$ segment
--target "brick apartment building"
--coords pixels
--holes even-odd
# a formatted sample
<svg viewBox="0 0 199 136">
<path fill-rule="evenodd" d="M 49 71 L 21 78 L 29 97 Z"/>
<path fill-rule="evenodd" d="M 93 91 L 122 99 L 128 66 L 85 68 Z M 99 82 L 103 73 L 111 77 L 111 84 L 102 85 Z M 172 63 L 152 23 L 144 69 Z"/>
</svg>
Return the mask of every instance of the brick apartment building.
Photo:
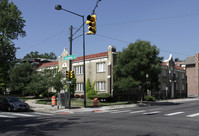
<svg viewBox="0 0 199 136">
<path fill-rule="evenodd" d="M 188 86 L 188 96 L 199 96 L 199 53 L 196 53 L 195 56 L 193 56 L 187 57 L 184 64 L 186 65 L 187 80 Z"/>
</svg>

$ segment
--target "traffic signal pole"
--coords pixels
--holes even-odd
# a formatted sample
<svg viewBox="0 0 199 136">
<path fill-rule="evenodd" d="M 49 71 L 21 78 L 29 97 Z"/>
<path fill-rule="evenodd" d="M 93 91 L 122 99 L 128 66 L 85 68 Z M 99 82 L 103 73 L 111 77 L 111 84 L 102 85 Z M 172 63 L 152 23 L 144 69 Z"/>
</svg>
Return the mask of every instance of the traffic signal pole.
<svg viewBox="0 0 199 136">
<path fill-rule="evenodd" d="M 69 90 L 68 92 L 69 94 L 68 93 L 69 101 L 68 107 L 69 106 L 68 108 L 71 109 L 71 83 L 69 83 Z M 72 30 L 73 28 L 71 24 L 70 31 L 70 55 L 72 55 Z M 72 69 L 72 61 L 70 58 L 69 63 L 69 81 L 71 81 L 71 76 L 70 76 Z"/>
</svg>

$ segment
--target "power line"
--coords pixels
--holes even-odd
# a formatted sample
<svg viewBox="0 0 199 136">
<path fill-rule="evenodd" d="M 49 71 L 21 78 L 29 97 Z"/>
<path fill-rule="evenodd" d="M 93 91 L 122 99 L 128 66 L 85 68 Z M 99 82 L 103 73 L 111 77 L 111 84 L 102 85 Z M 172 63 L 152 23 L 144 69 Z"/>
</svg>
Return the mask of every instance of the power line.
<svg viewBox="0 0 199 136">
<path fill-rule="evenodd" d="M 50 39 L 51 39 L 59 35 L 65 31 L 66 30 L 63 30 L 53 35 L 46 38 L 47 39 L 42 40 L 39 42 L 30 46 L 27 48 L 23 49 L 19 50 L 19 52 L 23 52 L 34 47 L 35 47 L 49 40 Z M 23 51 L 21 50 L 25 50 Z"/>
<path fill-rule="evenodd" d="M 154 18 L 143 19 L 130 21 L 115 23 L 105 24 L 97 25 L 100 26 L 115 25 L 127 24 L 136 23 L 145 22 L 152 21 L 156 21 L 170 19 L 179 18 L 191 16 L 198 16 L 199 14 L 199 13 L 188 13 L 190 14 L 186 14 L 173 16 L 160 17 Z"/>
<path fill-rule="evenodd" d="M 123 42 L 126 43 L 130 43 L 128 44 L 132 43 L 133 43 L 133 42 L 121 40 L 122 39 L 113 38 L 111 37 L 98 34 L 95 34 L 95 35 L 109 39 L 111 39 L 117 41 Z M 181 55 L 186 56 L 192 56 L 190 55 L 177 52 L 164 50 L 160 49 L 160 51 L 164 52 L 168 52 L 169 53 Z"/>
</svg>

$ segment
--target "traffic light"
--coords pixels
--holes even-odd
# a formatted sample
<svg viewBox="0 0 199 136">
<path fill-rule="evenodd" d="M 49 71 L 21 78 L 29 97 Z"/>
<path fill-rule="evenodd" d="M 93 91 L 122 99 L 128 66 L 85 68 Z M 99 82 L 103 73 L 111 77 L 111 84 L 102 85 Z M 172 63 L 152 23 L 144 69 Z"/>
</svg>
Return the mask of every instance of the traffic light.
<svg viewBox="0 0 199 136">
<path fill-rule="evenodd" d="M 92 15 L 88 15 L 87 18 L 86 24 L 89 25 L 88 30 L 90 30 L 86 33 L 90 35 L 92 34 L 93 36 L 96 32 L 96 15 L 94 14 Z"/>
<path fill-rule="evenodd" d="M 70 71 L 66 71 L 66 78 L 68 78 L 69 80 L 70 75 Z"/>
<path fill-rule="evenodd" d="M 74 71 L 70 71 L 70 78 L 72 79 L 74 76 Z"/>
</svg>

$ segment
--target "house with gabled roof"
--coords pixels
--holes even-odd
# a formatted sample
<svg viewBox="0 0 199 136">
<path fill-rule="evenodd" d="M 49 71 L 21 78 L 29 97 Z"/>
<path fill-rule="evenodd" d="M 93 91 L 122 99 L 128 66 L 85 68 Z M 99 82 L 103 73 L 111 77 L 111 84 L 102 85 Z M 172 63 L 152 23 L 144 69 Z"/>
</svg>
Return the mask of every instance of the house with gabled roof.
<svg viewBox="0 0 199 136">
<path fill-rule="evenodd" d="M 107 93 L 112 94 L 113 88 L 113 66 L 115 65 L 116 61 L 116 48 L 112 46 L 109 46 L 107 52 L 98 53 L 85 56 L 85 75 L 86 79 L 90 78 L 89 79 L 91 83 L 97 82 L 96 83 L 95 89 L 98 90 L 99 93 Z M 83 84 L 84 80 L 83 73 L 83 57 L 77 57 L 76 59 L 72 61 L 72 70 L 74 71 L 76 78 L 76 88 L 75 90 L 76 94 L 83 94 Z M 59 70 L 65 72 L 68 70 L 69 70 L 69 61 L 67 60 L 63 60 L 64 55 L 65 56 L 68 56 L 69 54 L 65 48 L 63 52 L 59 58 Z"/>
<path fill-rule="evenodd" d="M 114 85 L 113 76 L 113 68 L 116 63 L 117 54 L 116 49 L 114 46 L 109 46 L 108 51 L 94 54 L 88 55 L 85 56 L 85 75 L 87 80 L 89 78 L 90 82 L 92 83 L 96 82 L 95 86 L 95 90 L 98 90 L 98 93 L 108 93 L 112 95 L 113 95 L 113 83 Z M 172 55 L 170 55 L 169 59 L 162 62 L 162 72 L 159 76 L 160 86 L 160 90 L 155 91 L 151 92 L 152 91 L 148 90 L 148 94 L 160 99 L 169 98 L 177 98 L 186 97 L 187 95 L 187 84 L 186 71 L 184 67 L 177 66 L 173 60 Z M 72 60 L 72 70 L 74 71 L 76 79 L 76 83 L 75 94 L 83 95 L 84 94 L 83 87 L 84 78 L 83 69 L 83 56 L 79 57 L 75 58 L 77 59 Z M 69 69 L 69 60 L 64 60 L 63 57 L 70 55 L 66 49 L 67 48 L 65 48 L 61 55 L 60 57 L 59 55 L 58 61 L 51 62 L 43 64 L 38 68 L 41 70 L 45 68 L 51 69 L 54 68 L 59 68 L 59 72 L 61 70 L 64 75 Z"/>
<path fill-rule="evenodd" d="M 187 84 L 186 71 L 184 67 L 177 66 L 173 60 L 173 58 L 171 54 L 169 58 L 169 59 L 162 62 L 162 72 L 160 75 L 160 88 L 159 92 L 156 92 L 155 96 L 158 98 L 162 99 L 163 98 L 180 98 L 187 97 Z"/>
</svg>

